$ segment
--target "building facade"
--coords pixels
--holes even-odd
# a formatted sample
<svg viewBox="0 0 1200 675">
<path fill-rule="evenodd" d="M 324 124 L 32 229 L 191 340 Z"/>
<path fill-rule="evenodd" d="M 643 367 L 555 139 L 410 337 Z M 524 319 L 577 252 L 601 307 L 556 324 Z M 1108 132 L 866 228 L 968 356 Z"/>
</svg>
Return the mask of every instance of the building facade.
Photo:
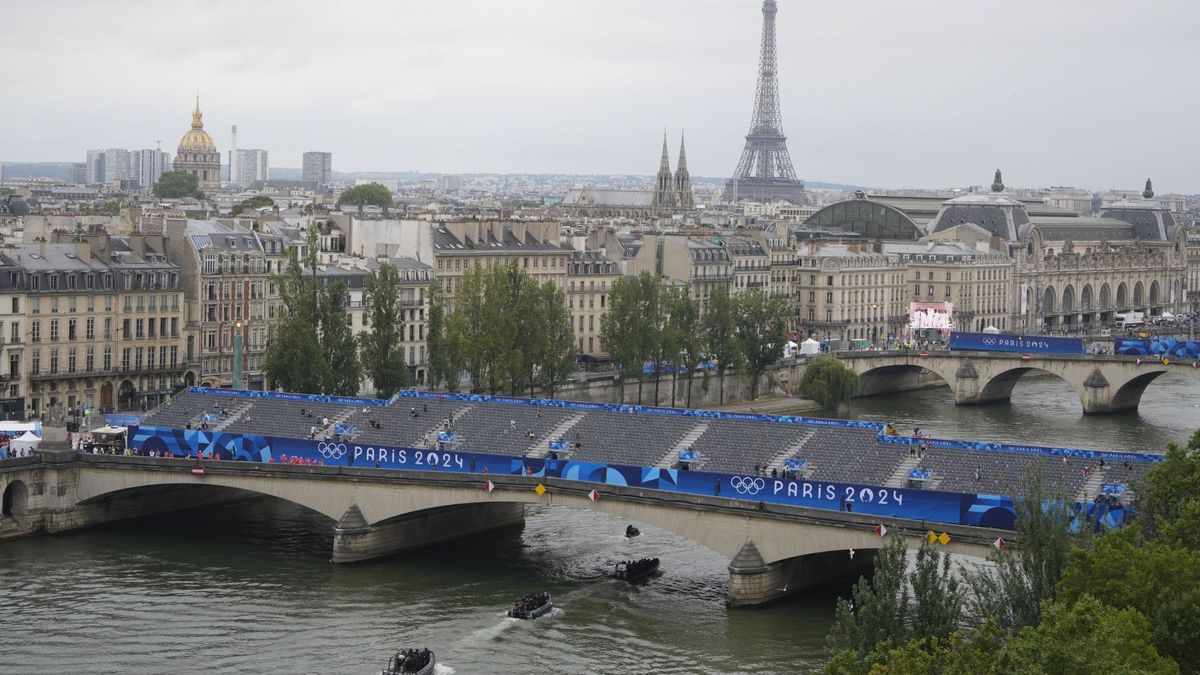
<svg viewBox="0 0 1200 675">
<path fill-rule="evenodd" d="M 328 152 L 311 151 L 303 153 L 302 169 L 304 181 L 314 183 L 322 187 L 332 182 L 332 155 Z"/>
<path fill-rule="evenodd" d="M 142 410 L 152 408 L 183 384 L 188 365 L 183 349 L 181 271 L 167 260 L 163 238 L 141 235 L 116 237 L 105 234 L 81 235 L 59 234 L 55 243 L 40 242 L 20 244 L 0 251 L 0 273 L 7 277 L 8 289 L 25 295 L 23 314 L 16 296 L 9 298 L 10 317 L 4 331 L 9 342 L 22 348 L 8 351 L 8 398 L 26 398 L 26 414 L 61 416 L 79 408 Z"/>
<path fill-rule="evenodd" d="M 274 275 L 284 273 L 287 258 L 283 239 L 278 235 L 214 221 L 166 219 L 163 224 L 167 234 L 167 249 L 172 260 L 178 264 L 182 275 L 186 323 L 186 353 L 200 365 L 194 379 L 203 386 L 228 387 L 234 384 L 234 360 L 239 352 L 236 336 L 240 335 L 242 388 L 264 389 L 267 385 L 263 368 L 267 346 L 282 303 Z"/>
<path fill-rule="evenodd" d="M 567 273 L 566 299 L 576 340 L 576 350 L 579 355 L 594 358 L 601 358 L 605 355 L 600 340 L 601 323 L 607 308 L 608 293 L 621 274 L 619 265 L 595 251 L 574 251 L 569 259 Z"/>
<path fill-rule="evenodd" d="M 898 255 L 874 251 L 868 243 L 807 242 L 797 254 L 796 283 L 798 315 L 797 322 L 800 333 L 818 340 L 863 340 L 875 343 L 886 342 L 889 335 L 895 337 L 903 334 L 908 324 L 909 297 L 905 292 L 905 268 Z"/>
<path fill-rule="evenodd" d="M 261 149 L 237 149 L 233 165 L 234 174 L 231 178 L 231 182 L 240 185 L 249 185 L 259 181 L 269 181 L 268 151 Z"/>
</svg>

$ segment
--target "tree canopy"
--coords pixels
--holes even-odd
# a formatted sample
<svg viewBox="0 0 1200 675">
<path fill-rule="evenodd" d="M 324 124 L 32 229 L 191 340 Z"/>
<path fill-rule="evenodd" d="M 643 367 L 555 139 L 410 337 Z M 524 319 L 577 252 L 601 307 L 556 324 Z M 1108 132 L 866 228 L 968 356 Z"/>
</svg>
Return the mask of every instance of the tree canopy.
<svg viewBox="0 0 1200 675">
<path fill-rule="evenodd" d="M 231 216 L 237 216 L 248 210 L 255 210 L 276 205 L 271 198 L 261 195 L 257 195 L 236 204 L 231 208 Z"/>
<path fill-rule="evenodd" d="M 847 404 L 858 390 L 858 375 L 834 356 L 818 356 L 808 363 L 797 389 L 802 396 L 818 403 L 827 410 L 834 410 L 840 405 Z"/>
<path fill-rule="evenodd" d="M 453 389 L 464 371 L 475 391 L 518 393 L 540 387 L 549 393 L 574 370 L 574 335 L 563 293 L 552 281 L 539 282 L 514 262 L 506 265 L 471 266 L 465 272 L 452 301 L 448 301 L 438 292 L 432 297 L 428 330 L 431 376 Z"/>
<path fill-rule="evenodd" d="M 197 177 L 189 173 L 181 171 L 173 171 L 163 173 L 153 187 L 153 194 L 160 198 L 179 198 L 198 195 L 199 183 Z"/>
<path fill-rule="evenodd" d="M 751 400 L 757 398 L 759 382 L 766 370 L 782 358 L 787 339 L 787 318 L 792 311 L 786 299 L 769 295 L 757 289 L 738 296 L 736 336 L 750 387 Z"/>
<path fill-rule="evenodd" d="M 404 324 L 403 311 L 400 306 L 401 295 L 399 273 L 391 263 L 383 263 L 366 280 L 364 294 L 369 320 L 368 329 L 359 336 L 361 360 L 366 374 L 371 378 L 377 398 L 386 398 L 409 384 L 409 375 L 405 359 Z"/>
<path fill-rule="evenodd" d="M 272 337 L 263 366 L 273 385 L 291 391 L 351 396 L 359 392 L 362 374 L 346 308 L 348 304 L 348 293 L 341 281 L 324 288 L 319 282 L 317 275 L 317 235 L 315 229 L 310 229 L 308 235 L 308 254 L 302 262 L 292 250 L 285 272 L 275 277 L 283 303 L 283 315 L 272 331 Z"/>
<path fill-rule="evenodd" d="M 359 211 L 362 211 L 364 206 L 380 206 L 386 214 L 393 202 L 393 195 L 384 185 L 377 183 L 367 183 L 349 188 L 343 191 L 336 202 L 339 207 L 346 205 L 357 206 Z"/>
<path fill-rule="evenodd" d="M 743 356 L 738 338 L 738 312 L 727 288 L 723 286 L 718 286 L 710 293 L 707 311 L 702 322 L 708 356 L 716 362 L 716 369 L 719 380 L 719 403 L 724 404 L 724 375 L 730 369 L 735 369 L 741 364 Z"/>
</svg>

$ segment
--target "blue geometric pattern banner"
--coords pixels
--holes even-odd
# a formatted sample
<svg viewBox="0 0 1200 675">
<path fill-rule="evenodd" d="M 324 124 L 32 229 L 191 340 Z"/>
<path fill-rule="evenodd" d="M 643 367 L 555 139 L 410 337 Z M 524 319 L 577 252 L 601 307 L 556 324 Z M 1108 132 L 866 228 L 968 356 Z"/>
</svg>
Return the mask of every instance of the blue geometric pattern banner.
<svg viewBox="0 0 1200 675">
<path fill-rule="evenodd" d="M 605 485 L 626 486 L 672 492 L 876 515 L 922 521 L 1008 529 L 1014 528 L 1015 512 L 1013 501 L 1009 496 L 958 493 L 746 475 L 726 474 L 661 468 L 409 448 L 168 428 L 143 427 L 130 429 L 131 446 L 138 452 L 268 463 L 304 462 L 333 466 L 563 478 Z M 1101 522 L 1120 525 L 1124 511 L 1119 507 L 1107 507 Z M 1079 514 L 1092 513 L 1101 505 L 1074 505 Z"/>
</svg>

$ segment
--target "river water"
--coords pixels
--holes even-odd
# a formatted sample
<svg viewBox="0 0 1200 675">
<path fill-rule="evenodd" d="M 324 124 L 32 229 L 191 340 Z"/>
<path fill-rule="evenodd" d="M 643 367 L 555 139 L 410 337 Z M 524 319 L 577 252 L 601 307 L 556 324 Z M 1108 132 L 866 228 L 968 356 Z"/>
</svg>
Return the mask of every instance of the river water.
<svg viewBox="0 0 1200 675">
<path fill-rule="evenodd" d="M 461 542 L 455 546 L 353 566 L 329 564 L 330 522 L 298 507 L 275 501 L 262 502 L 58 537 L 0 543 L 0 673 L 374 673 L 400 645 L 429 646 L 439 655 L 439 673 L 787 673 L 816 671 L 829 655 L 825 643 L 836 595 L 849 589 L 845 583 L 763 608 L 730 610 L 724 606 L 727 560 L 691 542 L 650 527 L 632 541 L 622 537 L 626 523 L 604 514 L 549 507 L 530 508 L 525 529 Z M 893 421 L 904 431 L 916 424 L 937 436 L 1154 452 L 1200 428 L 1200 379 L 1171 374 L 1150 386 L 1138 415 L 1084 419 L 1078 401 L 1063 382 L 1042 378 L 1019 382 L 1011 406 L 956 408 L 947 389 L 855 401 L 851 417 Z M 603 577 L 618 558 L 662 557 L 664 575 L 636 590 Z M 511 600 L 529 590 L 548 590 L 558 606 L 550 616 L 530 622 L 507 619 L 502 613 Z"/>
</svg>

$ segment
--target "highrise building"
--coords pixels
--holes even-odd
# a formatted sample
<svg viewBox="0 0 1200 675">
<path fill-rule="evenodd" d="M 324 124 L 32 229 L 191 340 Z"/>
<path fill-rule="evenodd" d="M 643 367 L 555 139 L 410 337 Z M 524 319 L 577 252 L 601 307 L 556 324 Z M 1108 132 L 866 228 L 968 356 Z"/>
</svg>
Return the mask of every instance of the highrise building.
<svg viewBox="0 0 1200 675">
<path fill-rule="evenodd" d="M 104 182 L 109 184 L 133 178 L 131 153 L 127 150 L 119 148 L 104 149 Z"/>
<path fill-rule="evenodd" d="M 69 181 L 75 184 L 81 184 L 86 182 L 86 163 L 71 163 Z M 0 179 L 2 179 L 2 172 L 0 172 Z"/>
<path fill-rule="evenodd" d="M 173 165 L 174 170 L 186 172 L 196 176 L 200 190 L 220 187 L 220 155 L 212 138 L 203 128 L 202 114 L 197 97 L 190 130 L 181 138 Z"/>
<path fill-rule="evenodd" d="M 87 150 L 85 164 L 85 181 L 90 184 L 103 183 L 105 178 L 104 175 L 104 151 L 97 149 Z"/>
<path fill-rule="evenodd" d="M 329 152 L 310 151 L 303 154 L 303 180 L 316 183 L 321 187 L 331 182 L 332 178 L 331 160 L 332 156 Z"/>
<path fill-rule="evenodd" d="M 170 155 L 158 149 L 141 149 L 133 152 L 133 177 L 141 187 L 148 188 L 157 183 L 162 174 L 170 170 Z"/>
<path fill-rule="evenodd" d="M 260 181 L 265 181 L 269 179 L 268 159 L 268 152 L 263 149 L 239 149 L 233 156 L 232 165 L 233 177 L 232 182 L 239 185 L 248 185 Z"/>
<path fill-rule="evenodd" d="M 761 40 L 759 70 L 752 121 L 743 152 L 732 178 L 727 182 L 723 198 L 727 201 L 751 200 L 764 202 L 779 201 L 801 202 L 804 198 L 804 184 L 796 177 L 786 145 L 786 137 L 783 133 L 778 90 L 775 21 L 777 6 L 775 0 L 764 0 L 762 9 L 764 20 Z"/>
</svg>

